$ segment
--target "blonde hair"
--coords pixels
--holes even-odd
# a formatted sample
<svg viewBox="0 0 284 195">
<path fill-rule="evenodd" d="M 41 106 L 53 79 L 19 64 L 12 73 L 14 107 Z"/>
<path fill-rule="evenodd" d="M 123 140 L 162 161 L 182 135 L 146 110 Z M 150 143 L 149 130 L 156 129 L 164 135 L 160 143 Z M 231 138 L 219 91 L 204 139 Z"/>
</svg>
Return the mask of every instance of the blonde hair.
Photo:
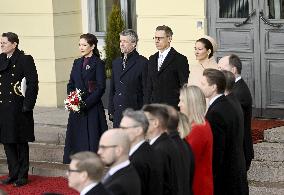
<svg viewBox="0 0 284 195">
<path fill-rule="evenodd" d="M 184 85 L 181 90 L 180 93 L 181 98 L 184 100 L 184 104 L 186 108 L 186 112 L 185 114 L 187 115 L 190 125 L 193 122 L 197 124 L 204 124 L 205 120 L 206 104 L 206 102 L 204 94 L 198 86 L 190 85 L 191 86 L 185 85 Z"/>
<path fill-rule="evenodd" d="M 182 112 L 178 112 L 179 121 L 178 126 L 178 130 L 179 134 L 182 139 L 186 137 L 189 133 L 191 129 L 191 126 L 189 125 L 189 121 L 187 116 L 183 113 Z"/>
</svg>

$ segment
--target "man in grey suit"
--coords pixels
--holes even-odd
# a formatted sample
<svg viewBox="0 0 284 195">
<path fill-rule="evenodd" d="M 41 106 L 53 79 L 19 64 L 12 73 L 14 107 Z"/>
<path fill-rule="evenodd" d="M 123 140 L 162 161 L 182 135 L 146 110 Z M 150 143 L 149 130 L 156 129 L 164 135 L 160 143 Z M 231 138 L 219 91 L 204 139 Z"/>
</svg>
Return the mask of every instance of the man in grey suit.
<svg viewBox="0 0 284 195">
<path fill-rule="evenodd" d="M 249 89 L 245 81 L 241 78 L 242 64 L 240 58 L 236 55 L 234 54 L 230 54 L 232 55 L 222 57 L 217 65 L 222 69 L 220 70 L 226 70 L 232 72 L 235 76 L 235 83 L 232 92 L 239 101 L 241 105 L 243 111 L 244 119 L 244 143 L 243 141 L 246 164 L 246 170 L 248 171 L 250 167 L 251 162 L 254 157 L 254 153 L 253 146 L 251 131 L 252 106 L 252 97 Z"/>
</svg>

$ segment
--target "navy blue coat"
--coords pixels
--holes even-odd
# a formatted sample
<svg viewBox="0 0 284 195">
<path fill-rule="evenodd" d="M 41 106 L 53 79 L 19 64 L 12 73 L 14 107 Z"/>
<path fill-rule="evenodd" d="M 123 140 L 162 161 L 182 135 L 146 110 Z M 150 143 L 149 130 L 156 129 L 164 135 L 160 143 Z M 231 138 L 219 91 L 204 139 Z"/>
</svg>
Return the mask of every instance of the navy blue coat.
<svg viewBox="0 0 284 195">
<path fill-rule="evenodd" d="M 127 108 L 132 108 L 136 110 L 141 108 L 143 105 L 143 100 L 146 83 L 147 66 L 148 60 L 142 56 L 135 50 L 127 56 L 127 64 L 125 70 L 122 70 L 122 58 L 120 57 L 114 60 L 112 64 L 112 77 L 110 86 L 109 101 L 108 112 L 113 115 L 114 119 L 113 123 L 113 127 L 118 127 L 120 123 L 122 116 L 122 112 Z"/>
<path fill-rule="evenodd" d="M 75 60 L 71 71 L 69 83 L 67 85 L 67 93 L 80 89 L 83 93 L 83 100 L 86 104 L 87 110 L 82 113 L 78 113 L 70 112 L 68 121 L 65 144 L 63 160 L 64 163 L 70 163 L 69 155 L 82 151 L 91 151 L 96 152 L 98 148 L 98 144 L 101 136 L 107 128 L 107 126 L 104 109 L 101 98 L 105 91 L 105 67 L 103 61 L 94 55 L 90 59 L 88 64 L 84 69 L 82 65 L 84 59 L 83 57 Z"/>
</svg>

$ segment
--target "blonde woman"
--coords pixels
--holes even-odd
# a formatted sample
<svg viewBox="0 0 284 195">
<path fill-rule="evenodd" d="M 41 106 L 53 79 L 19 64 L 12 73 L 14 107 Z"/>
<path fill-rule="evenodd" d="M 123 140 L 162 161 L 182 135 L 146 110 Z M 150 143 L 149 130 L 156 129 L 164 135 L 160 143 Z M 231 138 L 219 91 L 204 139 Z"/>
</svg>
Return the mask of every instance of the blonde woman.
<svg viewBox="0 0 284 195">
<path fill-rule="evenodd" d="M 213 195 L 213 185 L 212 164 L 213 142 L 213 137 L 210 125 L 209 125 L 208 121 L 204 118 L 206 110 L 206 104 L 205 97 L 203 93 L 199 87 L 195 86 L 184 86 L 180 92 L 180 101 L 178 105 L 181 112 L 185 114 L 188 118 L 191 129 L 189 133 L 185 138 L 190 145 L 192 149 L 194 155 L 195 169 L 193 181 L 193 194 L 198 195 Z"/>
</svg>

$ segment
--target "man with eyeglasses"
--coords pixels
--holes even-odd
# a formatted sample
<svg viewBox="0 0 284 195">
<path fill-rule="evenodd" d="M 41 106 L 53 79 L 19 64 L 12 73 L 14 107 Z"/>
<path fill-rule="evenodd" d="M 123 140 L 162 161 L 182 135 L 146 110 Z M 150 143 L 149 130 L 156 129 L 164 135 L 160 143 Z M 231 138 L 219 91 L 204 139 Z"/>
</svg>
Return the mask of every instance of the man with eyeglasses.
<svg viewBox="0 0 284 195">
<path fill-rule="evenodd" d="M 98 154 L 103 162 L 109 169 L 105 176 L 103 177 L 102 181 L 106 188 L 111 191 L 115 195 L 141 195 L 141 186 L 139 177 L 136 170 L 130 162 L 129 159 L 130 142 L 127 134 L 123 130 L 119 129 L 112 129 L 107 131 L 102 135 L 100 140 Z"/>
<path fill-rule="evenodd" d="M 79 194 L 82 195 L 92 195 L 96 194 L 103 195 L 110 195 L 111 193 L 107 191 L 103 185 L 100 182 L 101 179 L 103 174 L 104 166 L 101 160 L 95 153 L 91 152 L 80 152 L 71 156 L 71 162 L 67 171 L 68 181 L 68 185 L 72 188 L 81 193 Z"/>
<path fill-rule="evenodd" d="M 165 103 L 173 106 L 178 110 L 179 96 L 179 91 L 182 86 L 188 81 L 189 73 L 189 66 L 188 62 L 187 57 L 181 54 L 174 49 L 171 45 L 172 37 L 173 33 L 170 27 L 164 25 L 156 27 L 155 37 L 153 38 L 155 42 L 156 48 L 159 50 L 155 54 L 149 57 L 148 67 L 147 82 L 146 95 L 144 101 L 146 104 L 153 103 Z"/>
<path fill-rule="evenodd" d="M 135 111 L 132 109 L 126 109 L 123 113 L 123 117 L 120 124 L 120 128 L 125 131 L 129 138 L 131 143 L 131 148 L 129 154 L 131 162 L 136 169 L 140 178 L 141 182 L 141 194 L 146 195 L 162 195 L 162 170 L 159 164 L 155 151 L 151 148 L 149 144 L 145 139 L 149 124 L 148 120 L 143 111 Z"/>
</svg>

